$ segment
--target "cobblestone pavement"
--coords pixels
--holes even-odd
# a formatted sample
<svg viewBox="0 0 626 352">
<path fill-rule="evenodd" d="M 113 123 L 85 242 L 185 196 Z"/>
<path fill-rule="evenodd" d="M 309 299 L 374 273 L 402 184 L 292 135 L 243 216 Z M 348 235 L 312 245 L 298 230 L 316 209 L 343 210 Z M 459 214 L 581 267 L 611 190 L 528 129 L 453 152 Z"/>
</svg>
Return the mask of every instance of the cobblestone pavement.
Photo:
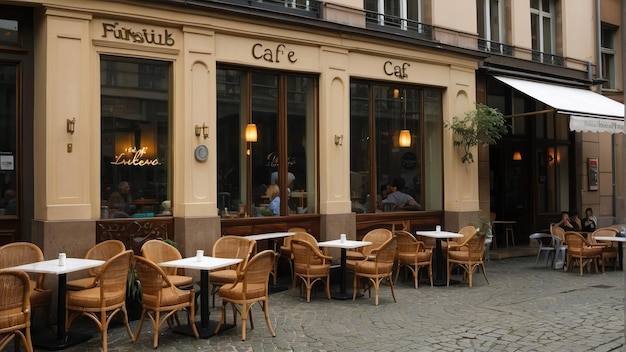
<svg viewBox="0 0 626 352">
<path fill-rule="evenodd" d="M 241 341 L 240 325 L 211 338 L 198 340 L 174 333 L 167 327 L 163 328 L 159 341 L 159 351 L 215 350 L 220 351 L 620 351 L 624 350 L 624 272 L 607 270 L 606 274 L 585 273 L 581 278 L 577 271 L 570 273 L 534 265 L 534 256 L 487 262 L 488 286 L 480 273 L 474 277 L 474 287 L 470 289 L 465 282 L 449 287 L 431 287 L 422 284 L 418 289 L 413 289 L 411 281 L 396 283 L 397 303 L 394 303 L 388 286 L 381 287 L 379 307 L 374 305 L 374 298 L 365 296 L 354 301 L 327 300 L 321 292 L 313 296 L 310 303 L 286 290 L 270 296 L 270 318 L 277 335 L 273 338 L 267 329 L 260 307 L 254 306 L 255 329 L 247 331 L 247 341 Z M 135 351 L 152 349 L 152 326 L 147 320 L 136 344 L 131 343 L 122 325 L 117 324 L 109 329 L 109 351 Z M 65 351 L 100 351 L 100 334 L 88 320 L 77 320 L 71 331 L 88 331 L 95 335 L 91 340 Z M 211 317 L 218 320 L 220 312 L 216 301 L 216 308 L 211 309 Z M 138 322 L 132 322 L 131 327 L 135 329 Z M 228 322 L 232 321 L 229 309 Z"/>
</svg>

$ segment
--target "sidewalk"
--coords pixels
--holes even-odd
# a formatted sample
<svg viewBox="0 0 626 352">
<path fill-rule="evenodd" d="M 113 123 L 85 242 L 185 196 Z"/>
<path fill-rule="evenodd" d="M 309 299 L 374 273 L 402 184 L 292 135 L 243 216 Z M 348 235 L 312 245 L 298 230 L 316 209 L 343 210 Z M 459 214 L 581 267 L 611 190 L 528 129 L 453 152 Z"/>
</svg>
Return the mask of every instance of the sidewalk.
<svg viewBox="0 0 626 352">
<path fill-rule="evenodd" d="M 398 303 L 394 303 L 388 286 L 381 287 L 380 306 L 374 306 L 374 299 L 365 296 L 354 301 L 326 300 L 320 292 L 308 303 L 302 298 L 285 291 L 270 295 L 270 317 L 277 336 L 273 338 L 267 330 L 260 306 L 253 307 L 255 328 L 247 331 L 247 341 L 241 341 L 240 323 L 236 328 L 206 340 L 199 340 L 176 334 L 166 327 L 162 331 L 159 348 L 163 351 L 187 351 L 206 350 L 231 351 L 502 351 L 624 351 L 624 272 L 608 271 L 604 274 L 587 273 L 580 277 L 577 270 L 571 273 L 540 267 L 534 267 L 535 256 L 489 261 L 487 265 L 488 286 L 481 274 L 476 275 L 471 289 L 464 283 L 448 287 L 431 287 L 423 285 L 414 290 L 411 279 L 406 282 L 399 281 L 395 287 Z M 146 320 L 138 342 L 132 345 L 122 325 L 116 324 L 109 331 L 109 351 L 137 351 L 152 350 L 152 325 Z M 89 331 L 95 335 L 91 340 L 65 351 L 99 351 L 101 342 L 99 332 L 89 321 L 81 319 L 72 326 L 72 331 Z M 220 312 L 218 306 L 211 310 L 211 319 L 219 319 Z M 231 312 L 228 308 L 228 322 L 232 321 Z M 135 329 L 138 322 L 132 322 L 131 327 Z"/>
</svg>

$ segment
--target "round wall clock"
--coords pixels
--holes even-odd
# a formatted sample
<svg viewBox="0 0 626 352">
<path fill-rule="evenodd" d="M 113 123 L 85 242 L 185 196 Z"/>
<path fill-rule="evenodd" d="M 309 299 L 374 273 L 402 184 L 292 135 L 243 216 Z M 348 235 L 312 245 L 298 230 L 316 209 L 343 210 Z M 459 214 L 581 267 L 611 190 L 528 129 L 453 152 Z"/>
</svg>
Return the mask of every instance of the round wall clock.
<svg viewBox="0 0 626 352">
<path fill-rule="evenodd" d="M 195 157 L 197 161 L 199 161 L 203 162 L 207 160 L 209 152 L 207 147 L 203 145 L 200 145 L 195 148 Z"/>
</svg>

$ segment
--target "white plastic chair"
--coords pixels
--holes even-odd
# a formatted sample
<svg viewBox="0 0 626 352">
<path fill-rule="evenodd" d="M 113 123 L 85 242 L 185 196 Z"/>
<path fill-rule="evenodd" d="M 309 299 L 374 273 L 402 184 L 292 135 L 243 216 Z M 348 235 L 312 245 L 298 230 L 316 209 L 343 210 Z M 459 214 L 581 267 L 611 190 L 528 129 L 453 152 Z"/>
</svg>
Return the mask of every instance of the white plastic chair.
<svg viewBox="0 0 626 352">
<path fill-rule="evenodd" d="M 545 253 L 545 262 L 544 266 L 548 266 L 549 258 L 552 257 L 551 267 L 554 263 L 556 250 L 555 243 L 560 240 L 556 237 L 550 234 L 544 233 L 534 233 L 529 236 L 531 240 L 533 239 L 537 241 L 538 245 L 538 251 L 536 259 L 535 266 L 537 265 L 542 254 Z"/>
</svg>

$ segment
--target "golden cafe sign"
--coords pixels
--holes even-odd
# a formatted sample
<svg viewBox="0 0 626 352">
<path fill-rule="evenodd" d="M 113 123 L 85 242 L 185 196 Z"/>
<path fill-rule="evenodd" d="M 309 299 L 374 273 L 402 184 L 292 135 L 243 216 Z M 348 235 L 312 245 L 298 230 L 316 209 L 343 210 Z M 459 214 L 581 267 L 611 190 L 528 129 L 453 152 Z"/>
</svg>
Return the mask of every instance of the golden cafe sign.
<svg viewBox="0 0 626 352">
<path fill-rule="evenodd" d="M 143 159 L 144 155 L 147 153 L 148 147 L 142 147 L 138 149 L 134 147 L 126 147 L 123 152 L 115 156 L 115 160 L 110 163 L 113 165 L 144 166 L 156 166 L 161 164 L 157 158 L 151 159 Z"/>
<path fill-rule="evenodd" d="M 103 29 L 103 33 L 101 37 L 109 39 L 111 38 L 140 44 L 144 43 L 171 47 L 175 45 L 175 40 L 172 36 L 173 34 L 166 29 L 158 30 L 152 29 L 131 27 L 130 25 L 116 22 L 110 23 L 104 22 L 102 23 Z"/>
</svg>

